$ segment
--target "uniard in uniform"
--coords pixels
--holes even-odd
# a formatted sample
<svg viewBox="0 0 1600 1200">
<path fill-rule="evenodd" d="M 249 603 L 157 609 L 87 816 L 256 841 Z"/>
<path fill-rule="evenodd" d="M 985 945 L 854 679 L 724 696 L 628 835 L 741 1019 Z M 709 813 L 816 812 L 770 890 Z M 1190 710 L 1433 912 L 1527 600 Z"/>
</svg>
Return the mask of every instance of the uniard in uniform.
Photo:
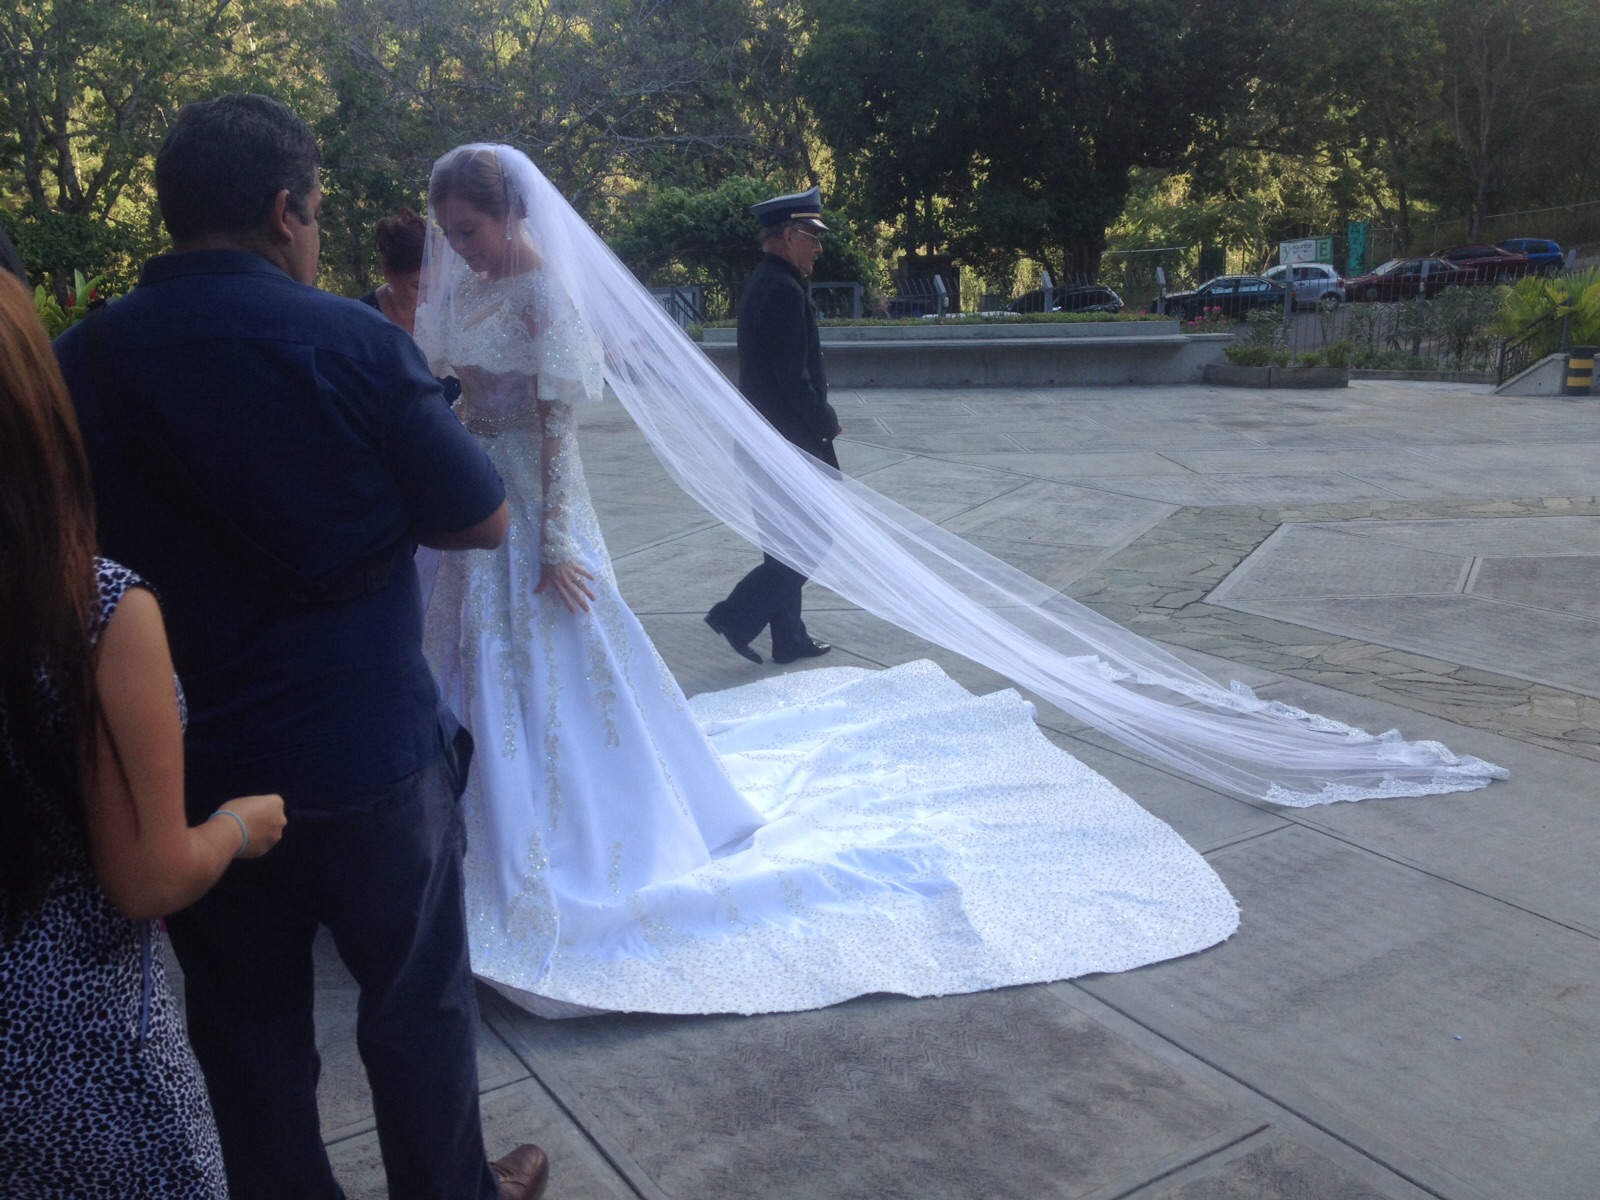
<svg viewBox="0 0 1600 1200">
<path fill-rule="evenodd" d="M 763 255 L 741 298 L 737 327 L 740 390 L 748 401 L 791 443 L 832 467 L 838 467 L 832 441 L 841 428 L 828 399 L 817 322 L 804 282 L 822 251 L 821 191 L 815 187 L 806 192 L 773 198 L 750 208 L 760 223 Z M 831 646 L 810 638 L 801 616 L 801 593 L 806 574 L 766 553 L 761 564 L 740 581 L 726 599 L 713 606 L 704 620 L 738 653 L 757 664 L 763 659 L 749 644 L 764 627 L 770 627 L 773 660 L 782 664 L 827 653 Z"/>
</svg>

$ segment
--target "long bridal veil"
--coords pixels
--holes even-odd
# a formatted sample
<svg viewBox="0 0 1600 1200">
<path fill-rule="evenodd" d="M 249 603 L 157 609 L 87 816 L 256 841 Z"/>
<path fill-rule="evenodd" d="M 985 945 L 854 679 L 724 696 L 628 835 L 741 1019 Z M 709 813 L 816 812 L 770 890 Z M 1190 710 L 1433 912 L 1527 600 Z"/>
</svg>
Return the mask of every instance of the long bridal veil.
<svg viewBox="0 0 1600 1200">
<path fill-rule="evenodd" d="M 1380 736 L 1257 697 L 1240 683 L 1226 690 L 1163 649 L 791 446 L 750 406 L 524 154 L 508 146 L 477 145 L 450 154 L 493 153 L 553 288 L 565 292 L 603 351 L 606 381 L 644 434 L 666 471 L 694 500 L 736 532 L 866 611 L 996 671 L 1115 739 L 1200 781 L 1250 797 L 1296 807 L 1372 797 L 1433 794 L 1474 789 L 1507 775 L 1505 769 L 1430 741 L 1406 741 L 1393 731 Z M 429 345 L 429 322 L 444 320 L 467 265 L 447 249 L 434 226 L 425 265 L 417 339 Z"/>
</svg>

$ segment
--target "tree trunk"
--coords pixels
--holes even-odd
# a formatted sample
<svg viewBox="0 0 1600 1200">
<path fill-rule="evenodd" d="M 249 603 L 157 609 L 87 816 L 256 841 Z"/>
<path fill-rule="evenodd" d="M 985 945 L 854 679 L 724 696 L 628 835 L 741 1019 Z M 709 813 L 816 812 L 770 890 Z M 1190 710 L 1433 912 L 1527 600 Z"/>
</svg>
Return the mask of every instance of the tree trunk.
<svg viewBox="0 0 1600 1200">
<path fill-rule="evenodd" d="M 1408 191 L 1403 183 L 1396 186 L 1398 222 L 1395 232 L 1395 248 L 1401 256 L 1409 253 L 1411 244 L 1411 218 Z"/>
<path fill-rule="evenodd" d="M 1065 284 L 1080 282 L 1093 282 L 1098 280 L 1104 249 L 1104 236 L 1097 238 L 1069 242 L 1063 249 L 1062 275 L 1058 282 Z"/>
</svg>

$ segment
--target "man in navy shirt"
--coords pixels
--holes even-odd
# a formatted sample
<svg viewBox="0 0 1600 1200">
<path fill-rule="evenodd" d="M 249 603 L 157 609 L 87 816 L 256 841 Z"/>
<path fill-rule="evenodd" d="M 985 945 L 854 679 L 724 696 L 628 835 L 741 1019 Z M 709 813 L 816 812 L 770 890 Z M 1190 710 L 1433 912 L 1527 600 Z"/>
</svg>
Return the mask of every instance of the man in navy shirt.
<svg viewBox="0 0 1600 1200">
<path fill-rule="evenodd" d="M 185 784 L 191 821 L 201 821 L 232 795 L 281 792 L 290 821 L 274 855 L 236 863 L 212 893 L 168 923 L 185 974 L 189 1032 L 207 1079 L 234 1200 L 341 1197 L 321 1141 L 316 1100 L 312 941 L 324 926 L 361 988 L 358 1042 L 369 1079 L 391 1196 L 431 1200 L 537 1196 L 547 1169 L 532 1146 L 491 1167 L 484 1153 L 477 1101 L 475 997 L 469 969 L 461 875 L 465 835 L 459 806 L 471 741 L 442 703 L 421 649 L 422 609 L 410 552 L 416 543 L 448 550 L 497 548 L 508 526 L 503 487 L 491 463 L 455 418 L 410 337 L 370 308 L 316 290 L 321 194 L 315 138 L 293 112 L 266 97 L 233 94 L 183 109 L 157 156 L 157 196 L 176 251 L 147 263 L 137 290 L 57 341 L 95 474 L 102 550 L 150 580 L 160 597 L 189 710 Z"/>
</svg>

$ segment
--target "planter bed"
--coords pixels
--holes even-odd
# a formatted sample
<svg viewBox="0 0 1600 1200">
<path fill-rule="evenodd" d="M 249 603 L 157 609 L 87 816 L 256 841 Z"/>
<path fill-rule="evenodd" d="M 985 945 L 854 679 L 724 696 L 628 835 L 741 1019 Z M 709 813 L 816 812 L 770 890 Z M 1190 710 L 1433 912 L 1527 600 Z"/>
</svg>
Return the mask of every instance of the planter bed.
<svg viewBox="0 0 1600 1200">
<path fill-rule="evenodd" d="M 1345 367 L 1298 367 L 1238 366 L 1226 363 L 1213 363 L 1204 368 L 1204 382 L 1216 386 L 1286 389 L 1319 389 L 1348 387 L 1351 372 Z"/>
<path fill-rule="evenodd" d="M 833 386 L 922 388 L 1152 385 L 1199 383 L 1206 365 L 1219 361 L 1230 336 L 1179 334 L 1176 321 L 1038 325 L 835 327 L 820 331 L 829 381 Z M 707 330 L 703 350 L 729 378 L 737 376 L 737 354 L 733 330 Z"/>
<path fill-rule="evenodd" d="M 1492 384 L 1497 381 L 1494 372 L 1460 371 L 1394 370 L 1352 368 L 1349 375 L 1354 379 L 1367 379 L 1478 384 L 1483 383 Z"/>
<path fill-rule="evenodd" d="M 1008 323 L 967 324 L 954 322 L 919 325 L 889 324 L 874 326 L 821 326 L 820 335 L 824 347 L 863 343 L 968 343 L 972 342 L 1050 341 L 1117 338 L 1181 337 L 1178 320 L 1140 320 L 1135 321 Z M 723 327 L 704 329 L 704 345 L 736 344 L 736 329 Z"/>
</svg>

